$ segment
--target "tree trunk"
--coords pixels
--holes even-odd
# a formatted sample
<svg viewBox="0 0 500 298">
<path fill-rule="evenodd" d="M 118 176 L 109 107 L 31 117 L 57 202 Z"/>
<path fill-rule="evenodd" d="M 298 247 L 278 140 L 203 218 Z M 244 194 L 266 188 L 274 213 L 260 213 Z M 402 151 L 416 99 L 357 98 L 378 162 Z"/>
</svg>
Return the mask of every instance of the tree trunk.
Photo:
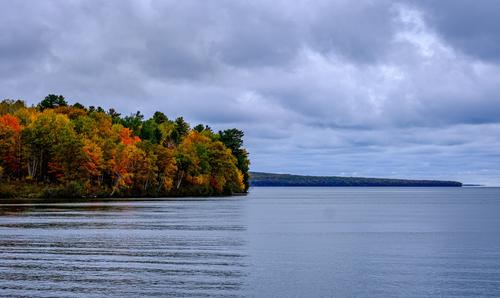
<svg viewBox="0 0 500 298">
<path fill-rule="evenodd" d="M 184 171 L 180 171 L 179 178 L 177 182 L 176 188 L 177 190 L 179 189 L 184 175 Z"/>
</svg>

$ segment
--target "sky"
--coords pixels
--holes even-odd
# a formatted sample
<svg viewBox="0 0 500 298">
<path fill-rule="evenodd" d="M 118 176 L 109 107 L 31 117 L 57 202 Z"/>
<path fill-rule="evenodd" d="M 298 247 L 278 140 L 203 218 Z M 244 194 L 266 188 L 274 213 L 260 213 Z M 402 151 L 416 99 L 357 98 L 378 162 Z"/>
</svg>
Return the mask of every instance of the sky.
<svg viewBox="0 0 500 298">
<path fill-rule="evenodd" d="M 235 127 L 245 130 L 245 145 L 250 152 L 251 170 L 296 174 L 456 180 L 466 183 L 500 185 L 500 1 L 492 0 L 389 1 L 381 0 L 284 1 L 202 0 L 162 0 L 50 1 L 0 0 L 0 98 L 23 99 L 29 104 L 35 104 L 49 93 L 62 94 L 70 102 L 116 109 L 126 115 L 139 110 L 149 117 L 158 109 L 171 118 L 182 116 L 192 124 L 204 123 L 216 130 Z"/>
</svg>

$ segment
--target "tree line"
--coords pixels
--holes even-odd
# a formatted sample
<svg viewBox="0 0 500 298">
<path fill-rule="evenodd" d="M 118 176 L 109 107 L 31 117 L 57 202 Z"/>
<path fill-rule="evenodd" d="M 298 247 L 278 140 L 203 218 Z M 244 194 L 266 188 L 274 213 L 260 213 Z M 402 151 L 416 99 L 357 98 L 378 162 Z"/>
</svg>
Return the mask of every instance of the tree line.
<svg viewBox="0 0 500 298">
<path fill-rule="evenodd" d="M 360 187 L 381 187 L 385 186 L 402 187 L 461 187 L 462 183 L 455 181 L 423 180 L 396 179 L 382 178 L 350 177 L 326 176 L 313 176 L 299 175 L 281 174 L 257 172 L 250 172 L 251 179 L 250 180 L 251 185 L 257 187 L 261 186 L 308 187 L 316 186 L 321 187 L 345 187 L 349 186 Z"/>
<path fill-rule="evenodd" d="M 148 120 L 139 112 L 124 117 L 115 110 L 92 106 L 86 107 L 78 103 L 69 105 L 63 96 L 50 94 L 37 105 L 28 107 L 22 100 L 3 100 L 0 105 L 0 196 L 151 196 L 224 195 L 248 191 L 249 154 L 243 147 L 243 131 L 236 129 L 231 129 L 215 132 L 208 126 L 200 124 L 192 127 L 181 117 L 171 120 L 163 112 L 156 112 Z"/>
</svg>

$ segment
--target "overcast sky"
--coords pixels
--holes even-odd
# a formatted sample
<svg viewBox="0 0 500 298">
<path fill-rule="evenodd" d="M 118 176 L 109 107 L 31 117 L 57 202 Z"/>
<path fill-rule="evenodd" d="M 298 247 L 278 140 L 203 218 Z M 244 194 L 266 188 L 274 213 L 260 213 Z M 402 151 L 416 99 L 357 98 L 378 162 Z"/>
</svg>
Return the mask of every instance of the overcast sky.
<svg viewBox="0 0 500 298">
<path fill-rule="evenodd" d="M 232 0 L 126 1 L 44 1 L 0 0 L 0 97 L 25 100 L 30 104 L 38 103 L 48 93 L 62 94 L 72 103 L 115 108 L 125 114 L 140 110 L 147 116 L 160 109 L 170 117 L 183 116 L 193 124 L 204 123 L 217 129 L 236 127 L 246 132 L 245 142 L 251 154 L 252 170 L 303 174 L 442 179 L 453 179 L 468 183 L 500 184 L 500 1 L 460 0 L 421 1 L 347 0 L 323 1 L 236 1 Z"/>
</svg>

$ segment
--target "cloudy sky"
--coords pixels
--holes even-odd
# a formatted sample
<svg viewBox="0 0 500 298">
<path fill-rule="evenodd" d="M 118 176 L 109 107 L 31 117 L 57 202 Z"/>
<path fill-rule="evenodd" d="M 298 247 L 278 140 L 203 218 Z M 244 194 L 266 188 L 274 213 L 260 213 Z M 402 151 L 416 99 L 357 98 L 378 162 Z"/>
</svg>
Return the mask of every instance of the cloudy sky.
<svg viewBox="0 0 500 298">
<path fill-rule="evenodd" d="M 141 109 L 148 117 L 156 110 L 164 111 L 169 117 L 183 116 L 191 122 L 208 124 L 215 129 L 238 127 L 246 132 L 246 144 L 251 154 L 252 170 L 304 174 L 443 179 L 454 179 L 467 183 L 500 184 L 500 0 L 386 1 L 382 0 L 248 1 L 225 0 L 131 1 L 120 0 L 92 1 L 46 1 L 0 0 L 0 97 L 26 100 L 30 104 L 36 103 L 49 93 L 63 94 L 71 102 L 116 108 L 126 115 Z"/>
</svg>

